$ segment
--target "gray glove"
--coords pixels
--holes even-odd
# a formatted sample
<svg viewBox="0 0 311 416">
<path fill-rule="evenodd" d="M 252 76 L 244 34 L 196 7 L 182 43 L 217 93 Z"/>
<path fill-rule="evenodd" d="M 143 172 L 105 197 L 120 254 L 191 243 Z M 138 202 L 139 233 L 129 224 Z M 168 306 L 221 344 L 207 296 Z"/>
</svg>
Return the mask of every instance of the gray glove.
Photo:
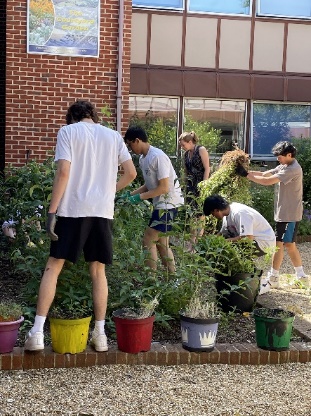
<svg viewBox="0 0 311 416">
<path fill-rule="evenodd" d="M 46 225 L 46 229 L 47 233 L 52 241 L 57 241 L 58 239 L 58 235 L 55 234 L 54 231 L 56 223 L 56 213 L 48 213 L 47 221 Z"/>
</svg>

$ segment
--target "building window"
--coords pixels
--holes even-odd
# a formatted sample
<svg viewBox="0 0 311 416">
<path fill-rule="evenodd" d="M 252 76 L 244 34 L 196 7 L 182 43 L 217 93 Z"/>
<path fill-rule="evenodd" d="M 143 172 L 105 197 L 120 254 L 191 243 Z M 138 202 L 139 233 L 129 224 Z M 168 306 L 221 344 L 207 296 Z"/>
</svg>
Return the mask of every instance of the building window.
<svg viewBox="0 0 311 416">
<path fill-rule="evenodd" d="M 239 148 L 244 150 L 245 146 L 244 134 L 245 128 L 246 101 L 219 100 L 199 99 L 185 98 L 184 103 L 184 110 L 183 131 L 195 130 L 202 144 L 205 145 L 211 154 L 220 154 L 233 149 L 233 145 L 237 144 Z M 213 133 L 209 138 L 208 131 L 208 125 L 219 133 L 216 137 Z"/>
<path fill-rule="evenodd" d="M 129 107 L 130 125 L 139 125 L 147 132 L 148 138 L 151 144 L 163 150 L 167 154 L 171 156 L 176 156 L 177 150 L 177 131 L 179 102 L 178 98 L 146 96 L 129 96 Z"/>
<path fill-rule="evenodd" d="M 258 15 L 265 16 L 279 16 L 284 17 L 307 18 L 311 18 L 311 7 L 310 0 L 258 0 Z"/>
<path fill-rule="evenodd" d="M 271 149 L 278 141 L 289 140 L 296 138 L 310 137 L 310 129 L 311 109 L 310 105 L 286 104 L 262 103 L 255 103 L 253 105 L 253 121 L 252 134 L 251 153 L 252 157 L 264 156 L 268 156 L 272 157 Z"/>
<path fill-rule="evenodd" d="M 251 7 L 251 0 L 189 0 L 189 11 L 194 12 L 203 12 L 225 14 L 235 14 L 250 15 Z"/>
<path fill-rule="evenodd" d="M 132 5 L 137 7 L 152 8 L 166 8 L 179 9 L 183 9 L 184 7 L 184 1 L 182 0 L 154 0 L 150 1 L 146 0 L 133 0 Z"/>
</svg>

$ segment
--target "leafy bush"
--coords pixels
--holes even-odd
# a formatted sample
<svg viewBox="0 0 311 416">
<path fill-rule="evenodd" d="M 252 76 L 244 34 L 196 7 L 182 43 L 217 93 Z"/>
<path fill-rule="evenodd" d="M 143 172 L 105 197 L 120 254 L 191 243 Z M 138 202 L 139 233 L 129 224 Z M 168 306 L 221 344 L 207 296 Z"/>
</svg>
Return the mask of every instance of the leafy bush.
<svg viewBox="0 0 311 416">
<path fill-rule="evenodd" d="M 303 193 L 305 201 L 311 201 L 311 138 L 301 138 L 299 139 L 294 139 L 292 140 L 297 150 L 296 158 L 302 168 L 304 174 L 303 177 Z"/>
<path fill-rule="evenodd" d="M 274 186 L 265 186 L 253 183 L 251 183 L 250 191 L 253 203 L 253 208 L 257 210 L 269 223 L 272 227 L 274 224 Z"/>
</svg>

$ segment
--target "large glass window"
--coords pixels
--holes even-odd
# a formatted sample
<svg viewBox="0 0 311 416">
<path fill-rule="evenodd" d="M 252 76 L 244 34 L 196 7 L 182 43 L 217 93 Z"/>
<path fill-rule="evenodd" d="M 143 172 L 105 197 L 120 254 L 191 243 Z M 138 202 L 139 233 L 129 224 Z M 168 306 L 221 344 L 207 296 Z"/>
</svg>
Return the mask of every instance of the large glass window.
<svg viewBox="0 0 311 416">
<path fill-rule="evenodd" d="M 234 142 L 244 151 L 245 144 L 244 140 L 245 120 L 246 105 L 245 101 L 214 100 L 185 98 L 184 103 L 184 111 L 183 130 L 188 132 L 192 130 L 196 132 L 202 144 L 206 146 L 210 153 L 223 153 L 228 150 L 232 150 Z M 213 130 L 211 134 L 211 127 Z"/>
<path fill-rule="evenodd" d="M 240 14 L 249 15 L 251 8 L 251 0 L 189 0 L 189 11 L 196 12 L 204 12 L 226 14 Z"/>
<path fill-rule="evenodd" d="M 183 9 L 183 0 L 154 0 L 150 1 L 146 0 L 133 0 L 132 3 L 133 6 L 143 7 L 154 8 L 166 8 Z"/>
<path fill-rule="evenodd" d="M 278 141 L 289 140 L 295 137 L 296 138 L 310 137 L 310 130 L 311 108 L 309 105 L 288 104 L 258 103 L 254 102 L 253 105 L 253 120 L 251 153 L 254 157 L 267 155 L 272 157 L 271 149 Z"/>
<path fill-rule="evenodd" d="M 276 16 L 304 18 L 311 18 L 311 4 L 310 0 L 258 0 L 258 15 Z"/>
<path fill-rule="evenodd" d="M 130 96 L 129 99 L 130 125 L 138 125 L 145 129 L 148 135 L 149 140 L 151 144 L 163 150 L 167 154 L 171 156 L 176 155 L 177 149 L 177 134 L 178 114 L 179 102 L 178 98 L 146 96 Z"/>
</svg>

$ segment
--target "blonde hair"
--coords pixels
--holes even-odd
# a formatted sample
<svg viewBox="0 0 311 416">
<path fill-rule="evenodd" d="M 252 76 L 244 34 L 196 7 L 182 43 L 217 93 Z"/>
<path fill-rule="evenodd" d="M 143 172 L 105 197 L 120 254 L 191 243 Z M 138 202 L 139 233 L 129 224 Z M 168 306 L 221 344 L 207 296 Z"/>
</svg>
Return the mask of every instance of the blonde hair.
<svg viewBox="0 0 311 416">
<path fill-rule="evenodd" d="M 190 131 L 192 132 L 186 132 L 182 133 L 179 137 L 179 143 L 182 140 L 188 143 L 188 142 L 192 141 L 195 145 L 199 140 L 199 139 L 194 131 Z"/>
</svg>

